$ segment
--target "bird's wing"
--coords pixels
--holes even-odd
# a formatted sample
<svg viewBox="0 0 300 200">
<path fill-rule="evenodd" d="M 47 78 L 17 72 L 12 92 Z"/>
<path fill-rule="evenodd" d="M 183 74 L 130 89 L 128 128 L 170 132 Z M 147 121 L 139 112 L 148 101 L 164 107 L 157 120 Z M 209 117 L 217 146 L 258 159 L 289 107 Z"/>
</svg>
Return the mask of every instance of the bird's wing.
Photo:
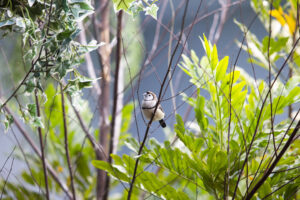
<svg viewBox="0 0 300 200">
<path fill-rule="evenodd" d="M 159 103 L 158 109 L 162 111 L 163 112 L 164 112 L 161 105 Z"/>
</svg>

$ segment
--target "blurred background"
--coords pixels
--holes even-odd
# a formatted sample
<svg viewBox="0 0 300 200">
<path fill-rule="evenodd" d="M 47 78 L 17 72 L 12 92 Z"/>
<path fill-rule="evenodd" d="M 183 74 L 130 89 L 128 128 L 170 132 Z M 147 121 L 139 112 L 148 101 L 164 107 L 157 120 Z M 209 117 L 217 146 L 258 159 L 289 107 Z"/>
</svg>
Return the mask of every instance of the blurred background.
<svg viewBox="0 0 300 200">
<path fill-rule="evenodd" d="M 166 139 L 165 134 L 171 132 L 174 126 L 175 112 L 187 117 L 188 122 L 194 120 L 193 114 L 186 114 L 188 107 L 182 100 L 182 95 L 173 95 L 184 92 L 189 96 L 195 92 L 195 87 L 192 88 L 188 78 L 177 65 L 181 60 L 180 52 L 183 51 L 183 54 L 189 55 L 189 50 L 193 49 L 200 58 L 204 53 L 199 37 L 203 38 L 203 33 L 213 43 L 217 45 L 218 53 L 220 57 L 229 56 L 229 65 L 231 68 L 238 58 L 237 65 L 242 68 L 250 74 L 252 74 L 252 69 L 247 60 L 249 58 L 248 54 L 244 51 L 238 56 L 240 48 L 235 41 L 242 41 L 244 34 L 234 22 L 236 20 L 246 25 L 250 24 L 252 20 L 255 20 L 250 29 L 260 41 L 267 33 L 258 18 L 255 19 L 255 14 L 250 5 L 249 1 L 229 1 L 225 18 L 223 18 L 221 1 L 213 0 L 191 0 L 188 7 L 187 16 L 184 25 L 186 29 L 183 36 L 183 42 L 187 38 L 185 49 L 180 45 L 172 65 L 173 78 L 163 96 L 161 103 L 167 117 L 166 121 L 168 128 L 164 129 L 160 128 L 156 121 L 153 125 L 150 136 L 162 141 Z M 163 77 L 167 70 L 168 62 L 170 58 L 169 45 L 174 49 L 178 40 L 169 43 L 171 31 L 177 38 L 181 27 L 182 21 L 184 1 L 178 0 L 171 1 L 160 1 L 159 9 L 157 17 L 157 21 L 150 16 L 143 13 L 133 19 L 126 14 L 124 18 L 124 26 L 127 35 L 123 34 L 124 49 L 128 50 L 123 58 L 122 64 L 124 69 L 124 104 L 133 100 L 132 91 L 134 95 L 136 110 L 136 116 L 137 124 L 132 119 L 132 125 L 129 132 L 137 138 L 138 132 L 142 138 L 146 128 L 146 124 L 141 115 L 139 101 L 142 101 L 142 94 L 149 90 L 158 93 Z M 0 42 L 0 92 L 2 100 L 7 98 L 26 73 L 22 59 L 22 54 L 19 48 L 22 42 L 22 37 L 16 33 L 1 37 Z M 10 128 L 7 132 L 1 124 L 0 145 L 0 166 L 2 166 L 9 155 L 17 144 L 15 139 L 12 134 Z M 97 100 L 92 89 L 84 89 L 84 99 L 88 99 L 90 109 L 93 113 L 97 108 Z M 95 71 L 98 77 L 100 76 L 100 70 L 96 50 L 90 54 L 95 67 Z M 255 68 L 257 78 L 265 79 L 267 74 L 261 67 Z M 137 74 L 142 67 L 143 69 L 142 74 L 140 78 L 136 78 L 133 83 L 135 87 L 132 89 L 130 85 L 130 78 Z M 96 113 L 92 120 L 91 126 L 95 129 L 99 127 L 99 117 Z M 14 164 L 12 174 L 18 175 L 18 170 L 24 167 L 24 163 Z M 89 30 L 88 19 L 85 25 L 87 41 L 91 39 L 91 30 Z M 20 143 L 27 149 L 26 140 L 15 131 L 17 137 Z M 82 64 L 78 69 L 87 76 L 89 76 L 86 64 Z M 113 24 L 115 24 L 116 18 L 112 8 L 111 17 Z M 218 30 L 220 23 L 224 23 L 222 29 Z M 172 21 L 172 13 L 176 12 L 173 23 Z M 172 22 L 174 25 L 174 30 L 169 29 Z M 115 45 L 115 39 L 113 36 L 111 45 Z M 118 153 L 126 152 L 128 149 L 124 149 Z M 114 60 L 115 53 L 113 51 L 112 60 Z M 128 68 L 132 69 L 130 75 Z M 215 36 L 217 31 L 220 36 Z M 171 86 L 174 92 L 172 95 Z M 11 102 L 11 106 L 16 102 Z M 35 140 L 38 141 L 37 134 Z"/>
</svg>

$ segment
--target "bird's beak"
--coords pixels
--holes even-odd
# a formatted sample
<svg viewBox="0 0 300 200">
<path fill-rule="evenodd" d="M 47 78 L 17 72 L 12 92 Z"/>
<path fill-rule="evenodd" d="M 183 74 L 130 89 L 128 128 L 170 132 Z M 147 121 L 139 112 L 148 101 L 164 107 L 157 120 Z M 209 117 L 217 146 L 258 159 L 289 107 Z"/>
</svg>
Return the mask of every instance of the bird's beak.
<svg viewBox="0 0 300 200">
<path fill-rule="evenodd" d="M 147 93 L 143 93 L 143 97 L 146 97 Z"/>
</svg>

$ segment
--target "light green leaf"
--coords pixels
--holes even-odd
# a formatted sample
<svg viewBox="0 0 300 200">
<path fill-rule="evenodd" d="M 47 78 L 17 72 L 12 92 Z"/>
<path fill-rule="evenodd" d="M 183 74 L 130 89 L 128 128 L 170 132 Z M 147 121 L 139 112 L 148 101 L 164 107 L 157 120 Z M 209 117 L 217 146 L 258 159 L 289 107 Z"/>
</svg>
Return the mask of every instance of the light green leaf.
<svg viewBox="0 0 300 200">
<path fill-rule="evenodd" d="M 130 6 L 130 4 L 135 0 L 113 0 L 114 6 L 116 12 L 122 9 L 123 10 L 127 12 Z"/>
<path fill-rule="evenodd" d="M 4 20 L 5 21 L 0 21 L 0 28 L 4 27 L 5 26 L 9 26 L 15 24 L 15 21 L 13 17 L 12 19 Z"/>
<path fill-rule="evenodd" d="M 219 63 L 216 70 L 216 80 L 217 82 L 224 79 L 228 65 L 229 57 L 227 56 L 225 56 Z"/>
<path fill-rule="evenodd" d="M 35 117 L 37 114 L 36 105 L 34 104 L 28 104 L 27 107 L 29 114 L 33 117 Z"/>
<path fill-rule="evenodd" d="M 196 108 L 195 106 L 195 111 L 196 119 L 199 125 L 200 129 L 204 131 L 205 130 L 207 129 L 208 120 L 205 118 L 204 114 L 205 98 L 199 95 L 197 99 Z"/>
<path fill-rule="evenodd" d="M 140 145 L 139 144 L 134 138 L 130 137 L 128 137 L 125 142 L 126 146 L 133 151 L 138 154 L 139 149 Z"/>
<path fill-rule="evenodd" d="M 8 114 L 6 114 L 5 116 L 4 123 L 6 132 L 12 124 L 13 124 L 14 120 L 13 116 L 12 116 Z"/>
<path fill-rule="evenodd" d="M 34 117 L 32 123 L 33 126 L 37 128 L 40 127 L 40 128 L 44 128 L 44 127 L 41 117 Z"/>
<path fill-rule="evenodd" d="M 146 13 L 144 14 L 152 16 L 156 21 L 157 19 L 157 12 L 159 8 L 158 7 L 156 4 L 152 4 L 150 7 L 146 7 L 145 10 Z"/>
</svg>

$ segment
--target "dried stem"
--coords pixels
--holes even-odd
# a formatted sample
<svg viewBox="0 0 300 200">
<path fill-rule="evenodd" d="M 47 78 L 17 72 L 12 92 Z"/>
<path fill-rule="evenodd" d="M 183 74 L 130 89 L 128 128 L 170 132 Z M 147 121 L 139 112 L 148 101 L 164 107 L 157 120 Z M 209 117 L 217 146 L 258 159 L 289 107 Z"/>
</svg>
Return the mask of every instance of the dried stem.
<svg viewBox="0 0 300 200">
<path fill-rule="evenodd" d="M 13 157 L 11 164 L 9 172 L 6 178 L 1 192 L 0 198 L 1 200 L 4 193 L 6 184 L 7 184 L 9 176 L 10 176 L 12 169 L 14 161 L 14 159 Z"/>
<path fill-rule="evenodd" d="M 107 155 L 106 157 L 103 147 L 98 143 L 97 142 L 93 136 L 88 130 L 88 129 L 84 123 L 82 118 L 80 114 L 73 104 L 71 103 L 73 110 L 74 111 L 77 118 L 83 131 L 90 142 L 96 154 L 96 157 L 103 158 L 101 159 L 106 159 Z M 69 100 L 71 102 L 72 102 L 70 97 Z"/>
<path fill-rule="evenodd" d="M 95 73 L 93 62 L 90 53 L 86 53 L 85 56 L 86 63 L 87 69 L 89 75 L 92 79 L 96 79 L 96 71 Z M 81 22 L 80 21 L 79 26 L 81 30 L 81 31 L 79 35 L 80 42 L 83 44 L 87 44 L 86 34 L 85 29 L 83 25 L 83 22 Z M 97 83 L 96 85 L 95 83 L 93 88 L 95 91 L 97 96 L 99 96 L 101 94 L 101 90 L 99 84 Z"/>
<path fill-rule="evenodd" d="M 108 161 L 111 165 L 112 159 L 111 154 L 113 153 L 114 147 L 114 140 L 119 138 L 115 138 L 115 128 L 117 111 L 118 97 L 119 76 L 119 75 L 121 56 L 121 44 L 122 20 L 123 12 L 122 10 L 118 12 L 117 38 L 116 57 L 116 67 L 115 72 L 114 89 L 113 93 L 114 97 L 113 102 L 112 117 L 110 131 L 111 131 L 110 138 Z M 103 199 L 106 200 L 108 197 L 109 189 L 110 179 L 107 175 L 106 180 L 106 182 L 104 191 L 105 191 Z"/>
<path fill-rule="evenodd" d="M 296 41 L 288 56 L 283 63 L 278 72 L 267 93 L 264 99 L 263 100 L 258 116 L 254 133 L 253 134 L 252 138 L 247 151 L 246 152 L 246 157 L 241 168 L 241 170 L 238 177 L 238 181 L 237 181 L 232 199 L 234 199 L 236 194 L 239 182 L 243 172 L 243 170 L 245 166 L 248 161 L 248 157 L 250 153 L 252 146 L 255 140 L 256 135 L 258 131 L 258 129 L 262 115 L 263 108 L 265 107 L 266 101 L 268 99 L 270 92 L 274 85 L 287 63 L 294 51 L 300 39 L 300 36 Z"/>
<path fill-rule="evenodd" d="M 6 105 L 4 108 L 6 112 L 12 116 L 14 120 L 14 123 L 18 129 L 25 139 L 29 144 L 34 151 L 39 157 L 40 159 L 42 158 L 41 153 L 38 148 L 29 135 L 22 126 Z M 58 184 L 60 187 L 69 198 L 69 199 L 73 199 L 73 197 L 71 193 L 69 191 L 67 187 L 59 178 L 55 171 L 52 167 L 47 161 L 45 158 L 46 162 L 46 165 L 47 169 L 53 178 Z"/>
<path fill-rule="evenodd" d="M 256 184 L 246 197 L 245 199 L 248 200 L 250 200 L 256 192 L 262 185 L 272 172 L 274 168 L 275 168 L 277 164 L 280 160 L 281 158 L 292 143 L 294 138 L 299 130 L 300 128 L 300 120 L 299 120 L 296 126 L 290 136 L 288 140 L 281 150 L 278 155 L 275 159 L 271 166 L 269 167 L 262 177 Z M 286 132 L 287 132 L 290 130 L 288 129 Z"/>
<path fill-rule="evenodd" d="M 42 52 L 44 48 L 44 44 L 45 44 L 47 40 L 47 36 L 49 32 L 49 27 L 48 25 L 46 31 L 46 36 L 44 36 L 43 42 L 41 46 L 40 50 L 37 56 L 32 60 L 31 67 L 23 79 L 19 84 L 14 90 L 13 92 L 7 99 L 2 105 L 1 103 L 0 110 L 5 107 L 5 106 L 16 94 L 21 87 L 25 82 L 34 68 L 35 64 L 37 63 L 40 58 L 42 54 Z M 50 22 L 51 17 L 53 2 L 53 0 L 51 0 L 47 23 L 49 26 Z"/>
<path fill-rule="evenodd" d="M 60 83 L 61 98 L 62 110 L 63 117 L 64 135 L 64 141 L 66 156 L 69 172 L 70 176 L 70 180 L 71 188 L 73 196 L 73 199 L 76 200 L 76 193 L 74 184 L 74 180 L 72 170 L 72 165 L 69 152 L 68 146 L 68 136 L 67 123 L 66 119 L 65 104 L 64 95 L 63 90 L 62 83 Z"/>
<path fill-rule="evenodd" d="M 133 175 L 130 185 L 128 193 L 127 200 L 130 200 L 134 184 L 136 177 L 137 170 L 139 162 L 139 159 L 145 144 L 153 119 L 159 104 L 161 99 L 164 86 L 165 82 L 166 83 L 168 75 L 170 72 L 172 65 L 173 60 L 175 56 L 175 54 L 178 48 L 183 34 L 185 21 L 189 0 L 186 0 L 186 3 L 182 20 L 180 36 L 178 41 L 173 52 L 169 63 L 168 68 L 163 80 L 160 90 L 157 103 L 154 110 L 154 113 L 151 118 L 147 125 L 147 128 L 141 145 L 138 152 L 138 157 L 136 160 Z"/>
<path fill-rule="evenodd" d="M 115 73 L 113 99 L 112 117 L 111 128 L 111 134 L 110 147 L 109 154 L 113 153 L 116 150 L 119 137 L 120 133 L 120 124 L 122 104 L 122 98 L 119 98 L 120 95 L 124 96 L 118 92 L 120 92 L 120 88 L 118 87 L 122 86 L 123 82 L 123 75 L 121 67 L 121 63 L 122 33 L 122 24 L 123 12 L 121 9 L 117 15 L 117 36 L 116 57 L 116 64 Z M 110 155 L 109 156 L 109 163 L 113 162 L 112 161 Z M 119 122 L 119 126 L 115 126 L 117 125 L 117 121 Z"/>
<path fill-rule="evenodd" d="M 41 153 L 41 157 L 42 163 L 45 182 L 46 195 L 46 199 L 49 200 L 50 198 L 48 182 L 48 178 L 46 164 L 44 149 L 43 140 L 42 130 L 40 126 L 36 129 L 38 130 L 39 138 Z M 35 89 L 35 98 L 37 114 L 37 117 L 39 117 L 41 116 L 40 111 L 40 107 L 38 97 L 38 91 L 39 90 Z"/>
</svg>

